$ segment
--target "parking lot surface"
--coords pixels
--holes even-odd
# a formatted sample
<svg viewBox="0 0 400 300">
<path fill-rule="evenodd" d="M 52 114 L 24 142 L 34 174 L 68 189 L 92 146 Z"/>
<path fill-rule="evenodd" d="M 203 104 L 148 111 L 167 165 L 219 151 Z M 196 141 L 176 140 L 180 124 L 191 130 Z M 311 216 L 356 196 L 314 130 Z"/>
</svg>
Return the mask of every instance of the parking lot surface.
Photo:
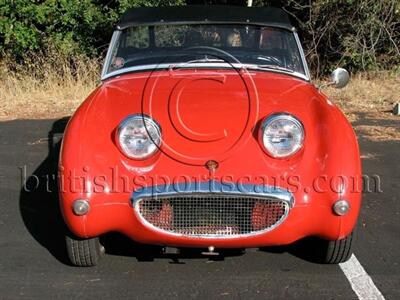
<svg viewBox="0 0 400 300">
<path fill-rule="evenodd" d="M 322 299 L 365 299 L 369 297 L 392 299 L 400 299 L 400 244 L 399 233 L 400 207 L 399 202 L 400 174 L 399 153 L 400 141 L 385 141 L 375 142 L 360 137 L 359 141 L 363 157 L 363 172 L 369 176 L 380 175 L 382 193 L 365 193 L 352 263 L 345 265 L 322 265 L 312 262 L 305 251 L 298 251 L 298 246 L 248 250 L 244 253 L 236 251 L 227 251 L 223 256 L 213 260 L 200 255 L 198 251 L 187 251 L 178 256 L 164 255 L 156 248 L 137 245 L 117 235 L 110 235 L 105 238 L 108 253 L 95 268 L 77 268 L 68 265 L 63 242 L 63 226 L 58 208 L 56 183 L 53 178 L 57 165 L 57 148 L 67 119 L 54 120 L 19 120 L 0 123 L 0 299 L 32 298 L 54 298 L 58 299 L 81 298 L 128 298 L 132 299 L 177 298 L 276 299 L 280 298 L 293 299 L 317 298 Z M 23 191 L 21 181 L 25 173 L 27 178 L 34 174 L 38 179 L 49 175 L 48 186 L 35 186 L 35 181 L 31 181 L 27 188 L 33 191 Z M 359 262 L 365 273 L 361 273 L 355 262 Z M 392 121 L 396 126 L 400 127 L 400 121 Z M 360 117 L 359 124 L 365 121 Z"/>
</svg>

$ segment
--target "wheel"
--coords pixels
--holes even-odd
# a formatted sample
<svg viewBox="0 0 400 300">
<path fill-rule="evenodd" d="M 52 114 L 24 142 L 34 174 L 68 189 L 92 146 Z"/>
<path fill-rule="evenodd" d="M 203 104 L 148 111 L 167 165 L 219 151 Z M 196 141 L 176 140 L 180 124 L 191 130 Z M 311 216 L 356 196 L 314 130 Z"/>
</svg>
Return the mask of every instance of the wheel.
<svg viewBox="0 0 400 300">
<path fill-rule="evenodd" d="M 339 240 L 331 241 L 324 240 L 322 243 L 321 256 L 322 262 L 328 264 L 338 264 L 344 262 L 348 260 L 352 254 L 352 244 L 354 236 L 354 230 L 352 233 L 343 239 Z"/>
<path fill-rule="evenodd" d="M 98 261 L 105 251 L 103 246 L 101 245 L 98 237 L 89 239 L 80 239 L 76 237 L 72 237 L 67 235 L 66 238 L 66 244 L 68 256 L 72 264 L 72 265 L 84 267 L 88 267 L 97 265 Z"/>
</svg>

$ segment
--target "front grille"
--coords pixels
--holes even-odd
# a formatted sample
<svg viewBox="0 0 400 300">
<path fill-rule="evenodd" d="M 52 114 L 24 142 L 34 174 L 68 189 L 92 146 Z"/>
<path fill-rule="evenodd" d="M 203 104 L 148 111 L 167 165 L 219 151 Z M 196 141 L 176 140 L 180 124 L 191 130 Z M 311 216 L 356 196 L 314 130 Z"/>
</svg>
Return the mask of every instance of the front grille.
<svg viewBox="0 0 400 300">
<path fill-rule="evenodd" d="M 285 201 L 269 197 L 261 197 L 230 195 L 191 195 L 158 196 L 157 198 L 144 198 L 139 200 L 136 204 L 136 209 L 142 218 L 153 226 L 164 231 L 176 234 L 191 236 L 206 236 L 219 237 L 250 234 L 272 229 L 282 222 L 287 215 L 289 210 L 289 204 Z"/>
</svg>

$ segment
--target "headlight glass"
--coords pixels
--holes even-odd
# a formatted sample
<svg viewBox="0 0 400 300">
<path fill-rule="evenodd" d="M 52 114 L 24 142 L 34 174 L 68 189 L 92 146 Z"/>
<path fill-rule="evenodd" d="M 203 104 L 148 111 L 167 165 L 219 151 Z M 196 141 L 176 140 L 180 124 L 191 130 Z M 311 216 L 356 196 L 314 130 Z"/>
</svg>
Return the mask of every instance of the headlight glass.
<svg viewBox="0 0 400 300">
<path fill-rule="evenodd" d="M 118 129 L 118 134 L 117 138 L 119 143 L 120 148 L 124 154 L 133 159 L 144 159 L 154 154 L 160 145 L 161 141 L 161 130 L 157 123 L 149 117 L 141 115 L 128 116 L 124 121 L 122 121 Z"/>
<path fill-rule="evenodd" d="M 282 158 L 290 156 L 294 154 L 302 148 L 304 137 L 304 128 L 300 121 L 288 114 L 274 114 L 263 121 L 261 129 L 261 140 L 266 151 L 272 156 L 278 158 Z"/>
</svg>

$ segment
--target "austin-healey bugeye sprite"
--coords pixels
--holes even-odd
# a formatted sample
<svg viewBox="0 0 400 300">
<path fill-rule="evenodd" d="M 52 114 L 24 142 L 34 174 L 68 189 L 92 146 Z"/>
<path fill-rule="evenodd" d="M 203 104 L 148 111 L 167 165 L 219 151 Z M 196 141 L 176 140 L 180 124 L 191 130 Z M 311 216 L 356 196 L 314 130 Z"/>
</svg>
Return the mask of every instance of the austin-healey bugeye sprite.
<svg viewBox="0 0 400 300">
<path fill-rule="evenodd" d="M 257 8 L 221 6 L 186 6 L 182 7 L 137 8 L 126 11 L 115 28 L 104 64 L 100 84 L 71 117 L 63 137 L 59 165 L 59 189 L 61 210 L 69 231 L 66 237 L 66 245 L 72 265 L 95 266 L 104 251 L 100 236 L 110 232 L 122 234 L 139 244 L 156 245 L 166 249 L 204 248 L 204 255 L 214 255 L 227 248 L 243 249 L 292 244 L 307 237 L 318 240 L 317 254 L 323 264 L 345 262 L 351 255 L 352 239 L 361 204 L 361 169 L 358 145 L 353 129 L 340 110 L 311 81 L 304 53 L 296 30 L 283 10 L 271 7 Z M 349 79 L 348 71 L 338 68 L 332 74 L 332 86 L 345 87 Z"/>
</svg>

